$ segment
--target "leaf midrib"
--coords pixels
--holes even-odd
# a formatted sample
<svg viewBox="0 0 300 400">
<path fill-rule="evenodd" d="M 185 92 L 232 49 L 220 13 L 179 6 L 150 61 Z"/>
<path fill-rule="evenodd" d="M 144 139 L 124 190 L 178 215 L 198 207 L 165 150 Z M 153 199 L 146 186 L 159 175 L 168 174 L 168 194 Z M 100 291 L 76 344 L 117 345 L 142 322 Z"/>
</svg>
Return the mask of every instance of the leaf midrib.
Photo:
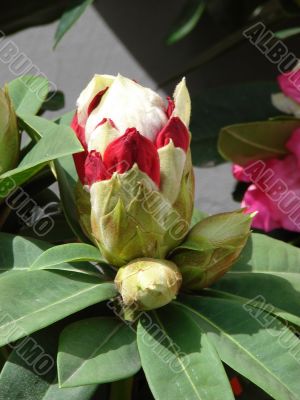
<svg viewBox="0 0 300 400">
<path fill-rule="evenodd" d="M 198 399 L 201 400 L 202 400 L 202 396 L 201 398 L 200 395 L 195 385 L 194 384 L 192 379 L 188 373 L 185 366 L 181 360 L 180 356 L 175 347 L 172 340 L 161 322 L 156 312 L 154 311 L 153 313 L 155 314 L 157 321 L 160 327 L 164 333 L 168 338 L 170 338 L 170 343 L 173 350 L 182 368 L 182 370 L 185 374 L 193 389 L 196 394 Z"/>
<path fill-rule="evenodd" d="M 272 376 L 273 376 L 276 381 L 281 385 L 286 388 L 287 391 L 294 396 L 296 396 L 297 395 L 293 392 L 291 392 L 290 388 L 286 386 L 284 382 L 280 381 L 278 377 L 271 371 L 267 368 L 256 358 L 246 349 L 239 344 L 236 340 L 220 327 L 207 318 L 202 314 L 198 311 L 184 304 L 183 304 L 176 301 L 173 303 L 175 303 L 180 306 L 188 309 L 188 310 L 204 320 L 210 325 L 225 336 L 233 343 L 245 353 L 253 360 L 262 367 L 262 369 L 266 371 Z"/>
</svg>

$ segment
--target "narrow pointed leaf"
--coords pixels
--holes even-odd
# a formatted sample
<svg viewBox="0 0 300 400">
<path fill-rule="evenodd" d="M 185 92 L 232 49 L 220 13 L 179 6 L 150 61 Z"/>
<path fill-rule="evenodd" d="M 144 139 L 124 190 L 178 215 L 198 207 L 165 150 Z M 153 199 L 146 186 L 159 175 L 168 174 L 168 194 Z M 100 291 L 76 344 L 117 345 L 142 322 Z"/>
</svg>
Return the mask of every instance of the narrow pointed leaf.
<svg viewBox="0 0 300 400">
<path fill-rule="evenodd" d="M 15 109 L 17 114 L 24 113 L 35 114 L 38 112 L 46 98 L 49 90 L 48 83 L 47 79 L 40 76 L 22 76 L 8 83 L 9 94 L 12 100 Z"/>
<path fill-rule="evenodd" d="M 209 341 L 206 332 L 201 330 L 191 316 L 181 307 L 172 304 L 150 314 L 145 314 L 139 321 L 137 334 L 138 346 L 144 371 L 151 390 L 156 400 L 172 399 L 177 400 L 185 399 L 210 400 L 221 400 L 234 399 L 226 374 L 218 355 Z"/>
<path fill-rule="evenodd" d="M 64 389 L 60 389 L 57 382 L 56 357 L 60 327 L 55 325 L 34 334 L 30 337 L 20 341 L 13 350 L 0 375 L 0 388 L 1 398 L 8 400 L 14 400 L 18 399 L 27 400 L 91 400 L 93 395 L 97 389 L 97 385 L 92 385 L 76 388 Z M 28 351 L 31 347 L 32 353 Z M 27 345 L 27 353 L 25 350 Z"/>
<path fill-rule="evenodd" d="M 93 0 L 79 0 L 81 1 L 77 1 L 73 7 L 66 11 L 65 12 L 62 16 L 59 22 L 57 29 L 55 33 L 55 37 L 54 48 L 56 47 L 62 38 L 66 33 L 76 22 L 84 12 L 89 5 L 92 4 Z"/>
<path fill-rule="evenodd" d="M 0 275 L 0 347 L 47 326 L 67 316 L 99 302 L 112 298 L 117 294 L 113 283 L 104 283 L 98 278 L 91 277 L 85 274 L 66 272 L 52 272 L 44 270 L 32 271 L 24 270 L 26 271 L 10 271 Z"/>
<path fill-rule="evenodd" d="M 115 381 L 127 378 L 135 374 L 140 368 L 140 361 L 136 343 L 136 334 L 133 328 L 127 325 L 123 321 L 113 318 L 100 317 L 102 318 L 94 318 L 78 321 L 65 328 L 61 335 L 59 343 L 58 364 L 59 380 L 61 387 L 71 387 L 85 385 L 95 383 L 102 383 Z"/>
<path fill-rule="evenodd" d="M 31 269 L 52 269 L 62 263 L 75 262 L 89 261 L 100 262 L 105 262 L 99 250 L 94 246 L 86 244 L 76 243 L 70 243 L 57 246 L 54 246 L 47 250 L 36 259 L 31 266 Z"/>
<path fill-rule="evenodd" d="M 206 332 L 210 341 L 214 346 L 224 362 L 260 387 L 276 400 L 295 400 L 299 399 L 300 383 L 298 378 L 300 373 L 300 342 L 296 335 L 274 316 L 260 309 L 225 299 L 191 296 L 185 296 L 181 299 L 200 328 Z"/>
</svg>

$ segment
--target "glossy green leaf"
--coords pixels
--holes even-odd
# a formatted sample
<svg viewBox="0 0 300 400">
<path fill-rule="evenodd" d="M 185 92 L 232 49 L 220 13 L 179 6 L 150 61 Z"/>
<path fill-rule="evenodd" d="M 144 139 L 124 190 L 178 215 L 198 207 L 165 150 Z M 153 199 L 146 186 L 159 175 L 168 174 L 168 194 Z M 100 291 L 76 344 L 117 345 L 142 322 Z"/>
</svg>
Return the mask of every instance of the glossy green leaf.
<svg viewBox="0 0 300 400">
<path fill-rule="evenodd" d="M 190 129 L 192 133 L 192 140 L 191 144 L 193 160 L 194 165 L 211 165 L 223 162 L 222 157 L 218 154 L 217 147 L 218 136 L 221 129 L 226 126 L 233 124 L 265 120 L 271 117 L 278 115 L 278 111 L 273 107 L 270 99 L 272 93 L 278 92 L 279 88 L 275 83 L 269 82 L 254 82 L 237 85 L 228 86 L 206 90 L 198 96 L 192 99 L 192 111 Z"/>
<path fill-rule="evenodd" d="M 184 296 L 182 300 L 200 329 L 206 332 L 210 341 L 217 351 L 224 362 L 260 387 L 276 400 L 295 400 L 299 399 L 300 385 L 299 377 L 300 371 L 299 355 L 300 351 L 300 341 L 285 325 L 272 315 L 249 305 L 245 305 L 225 299 L 218 299 L 206 297 Z"/>
<path fill-rule="evenodd" d="M 252 299 L 253 304 L 257 303 L 259 307 L 267 308 L 273 313 L 298 325 L 300 325 L 300 249 L 284 242 L 269 237 L 261 234 L 252 234 L 243 250 L 239 259 L 230 272 L 214 285 L 212 289 L 225 296 L 233 295 L 237 300 L 248 301 Z"/>
<path fill-rule="evenodd" d="M 88 244 L 74 243 L 70 243 L 52 247 L 47 250 L 36 259 L 31 266 L 31 270 L 38 269 L 52 269 L 62 263 L 75 262 L 89 261 L 100 262 L 105 262 L 99 250 L 94 246 Z"/>
<path fill-rule="evenodd" d="M 278 316 L 300 326 L 300 273 L 291 273 L 287 272 L 275 273 L 233 272 L 229 272 L 211 288 L 217 290 L 217 292 L 225 295 L 232 294 L 239 297 L 243 301 L 251 301 L 252 304 L 264 308 Z"/>
<path fill-rule="evenodd" d="M 35 260 L 37 258 L 46 250 L 51 247 L 51 244 L 40 240 L 31 239 L 2 232 L 0 232 L 0 272 L 3 272 L 11 270 L 24 270 L 29 268 Z"/>
<path fill-rule="evenodd" d="M 288 153 L 285 147 L 286 142 L 295 128 L 299 127 L 299 121 L 291 120 L 274 120 L 272 121 L 266 121 L 243 124 L 233 125 L 225 127 L 221 130 L 219 138 L 218 147 L 220 154 L 227 160 L 231 161 L 240 165 L 244 165 L 252 161 L 273 157 L 281 157 Z"/>
<path fill-rule="evenodd" d="M 57 350 L 59 333 L 60 329 L 56 325 L 41 331 L 17 343 L 2 371 L 0 377 L 0 388 L 1 398 L 7 400 L 90 400 L 97 389 L 97 385 L 92 385 L 76 388 L 60 389 L 57 382 L 56 363 L 56 354 Z"/>
<path fill-rule="evenodd" d="M 170 45 L 173 44 L 182 39 L 190 33 L 196 26 L 202 16 L 206 6 L 205 0 L 189 0 L 181 12 L 180 18 L 178 20 L 170 33 L 167 38 L 166 43 Z"/>
<path fill-rule="evenodd" d="M 282 241 L 275 239 L 263 234 L 252 233 L 248 240 L 246 245 L 241 254 L 239 259 L 233 266 L 232 271 L 239 272 L 247 272 L 251 271 L 255 272 L 274 273 L 288 272 L 293 273 L 300 273 L 300 249 Z"/>
<path fill-rule="evenodd" d="M 102 383 L 120 380 L 134 375 L 140 368 L 140 361 L 136 343 L 136 334 L 133 328 L 123 323 L 123 321 L 113 318 L 100 317 L 102 318 L 92 318 L 75 322 L 64 329 L 61 335 L 59 343 L 58 364 L 58 368 L 59 382 L 62 387 L 71 387 L 95 383 Z"/>
<path fill-rule="evenodd" d="M 43 270 L 35 271 L 26 271 L 11 271 L 1 274 L 0 279 L 0 347 L 5 344 L 20 338 L 49 325 L 65 317 L 89 306 L 108 299 L 116 295 L 116 291 L 113 283 L 104 283 L 98 278 L 82 274 L 63 271 L 55 272 Z"/>
<path fill-rule="evenodd" d="M 216 400 L 234 399 L 226 374 L 218 355 L 208 339 L 206 332 L 200 328 L 191 316 L 181 307 L 172 304 L 155 312 L 143 315 L 139 321 L 137 334 L 138 346 L 144 371 L 151 390 L 156 400 L 164 400 L 168 399 L 177 400 L 183 399 Z"/>
<path fill-rule="evenodd" d="M 32 130 L 36 137 L 42 137 L 33 148 L 26 155 L 21 162 L 18 167 L 0 176 L 0 180 L 6 178 L 6 182 L 10 181 L 11 189 L 24 183 L 48 163 L 49 161 L 72 154 L 76 152 L 80 152 L 82 149 L 81 145 L 71 128 L 62 125 L 58 125 L 41 117 L 26 115 L 22 115 L 21 119 L 23 124 L 26 125 L 28 130 Z"/>
<path fill-rule="evenodd" d="M 48 83 L 47 79 L 43 77 L 39 76 L 22 76 L 8 83 L 9 94 L 12 100 L 15 109 L 18 115 L 21 113 L 35 114 L 38 112 L 46 98 L 49 90 Z"/>
<path fill-rule="evenodd" d="M 89 5 L 92 4 L 93 0 L 78 0 L 69 10 L 65 11 L 60 20 L 56 31 L 55 34 L 54 48 L 56 47 L 62 38 L 66 33 L 76 22 L 84 12 Z"/>
</svg>

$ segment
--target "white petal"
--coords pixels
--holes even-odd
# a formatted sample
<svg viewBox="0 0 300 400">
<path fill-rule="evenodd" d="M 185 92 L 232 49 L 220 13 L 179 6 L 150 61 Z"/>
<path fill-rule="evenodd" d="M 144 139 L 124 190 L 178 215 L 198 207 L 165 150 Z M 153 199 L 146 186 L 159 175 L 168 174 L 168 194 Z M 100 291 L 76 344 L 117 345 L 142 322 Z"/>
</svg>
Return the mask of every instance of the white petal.
<svg viewBox="0 0 300 400">
<path fill-rule="evenodd" d="M 110 75 L 98 75 L 96 74 L 89 83 L 87 87 L 82 91 L 77 101 L 78 115 L 78 120 L 79 124 L 83 126 L 85 124 L 87 117 L 87 111 L 90 103 L 96 94 L 108 87 L 113 83 L 115 77 Z"/>
<path fill-rule="evenodd" d="M 278 110 L 288 114 L 294 114 L 295 117 L 300 118 L 300 105 L 292 99 L 282 93 L 275 93 L 277 94 L 272 94 L 271 97 L 272 103 Z"/>
<path fill-rule="evenodd" d="M 98 151 L 101 155 L 103 157 L 106 148 L 113 140 L 117 139 L 120 135 L 120 134 L 117 129 L 116 129 L 111 125 L 109 121 L 108 121 L 99 126 L 91 133 L 90 137 L 87 138 L 88 148 L 89 151 L 94 150 Z"/>
<path fill-rule="evenodd" d="M 170 140 L 169 144 L 159 149 L 158 150 L 160 161 L 161 180 L 160 187 L 160 191 L 164 197 L 173 205 L 179 194 L 184 167 L 186 159 L 186 155 L 183 149 L 174 146 L 173 142 Z"/>
<path fill-rule="evenodd" d="M 87 134 L 93 131 L 96 125 L 104 118 L 111 118 L 122 135 L 127 130 L 125 129 L 134 127 L 144 136 L 153 141 L 158 133 L 168 121 L 164 109 L 164 102 L 160 96 L 153 91 L 140 85 L 129 79 L 118 75 L 104 96 L 100 104 L 91 114 L 88 119 L 86 127 Z"/>
<path fill-rule="evenodd" d="M 185 78 L 183 78 L 180 83 L 176 86 L 174 94 L 174 98 L 175 108 L 172 114 L 172 116 L 177 116 L 183 121 L 187 128 L 189 127 L 190 118 L 191 112 L 191 101 L 187 87 Z"/>
</svg>

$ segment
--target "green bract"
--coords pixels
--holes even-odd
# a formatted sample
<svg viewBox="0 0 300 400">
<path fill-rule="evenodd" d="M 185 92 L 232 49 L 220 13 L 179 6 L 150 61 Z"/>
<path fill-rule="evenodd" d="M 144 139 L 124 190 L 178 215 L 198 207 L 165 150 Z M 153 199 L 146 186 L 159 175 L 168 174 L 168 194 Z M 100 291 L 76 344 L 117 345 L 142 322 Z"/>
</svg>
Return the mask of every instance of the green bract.
<svg viewBox="0 0 300 400">
<path fill-rule="evenodd" d="M 19 155 L 20 139 L 15 112 L 8 94 L 7 88 L 5 88 L 4 91 L 0 90 L 0 175 L 5 172 L 15 167 L 17 163 Z"/>
<path fill-rule="evenodd" d="M 183 276 L 183 285 L 184 289 L 197 290 L 210 286 L 222 276 L 233 264 L 240 254 L 249 236 L 251 220 L 251 215 L 243 213 L 243 209 L 233 212 L 218 214 L 204 219 L 195 225 L 189 233 L 184 243 L 174 251 L 171 258 L 178 266 Z"/>
</svg>

